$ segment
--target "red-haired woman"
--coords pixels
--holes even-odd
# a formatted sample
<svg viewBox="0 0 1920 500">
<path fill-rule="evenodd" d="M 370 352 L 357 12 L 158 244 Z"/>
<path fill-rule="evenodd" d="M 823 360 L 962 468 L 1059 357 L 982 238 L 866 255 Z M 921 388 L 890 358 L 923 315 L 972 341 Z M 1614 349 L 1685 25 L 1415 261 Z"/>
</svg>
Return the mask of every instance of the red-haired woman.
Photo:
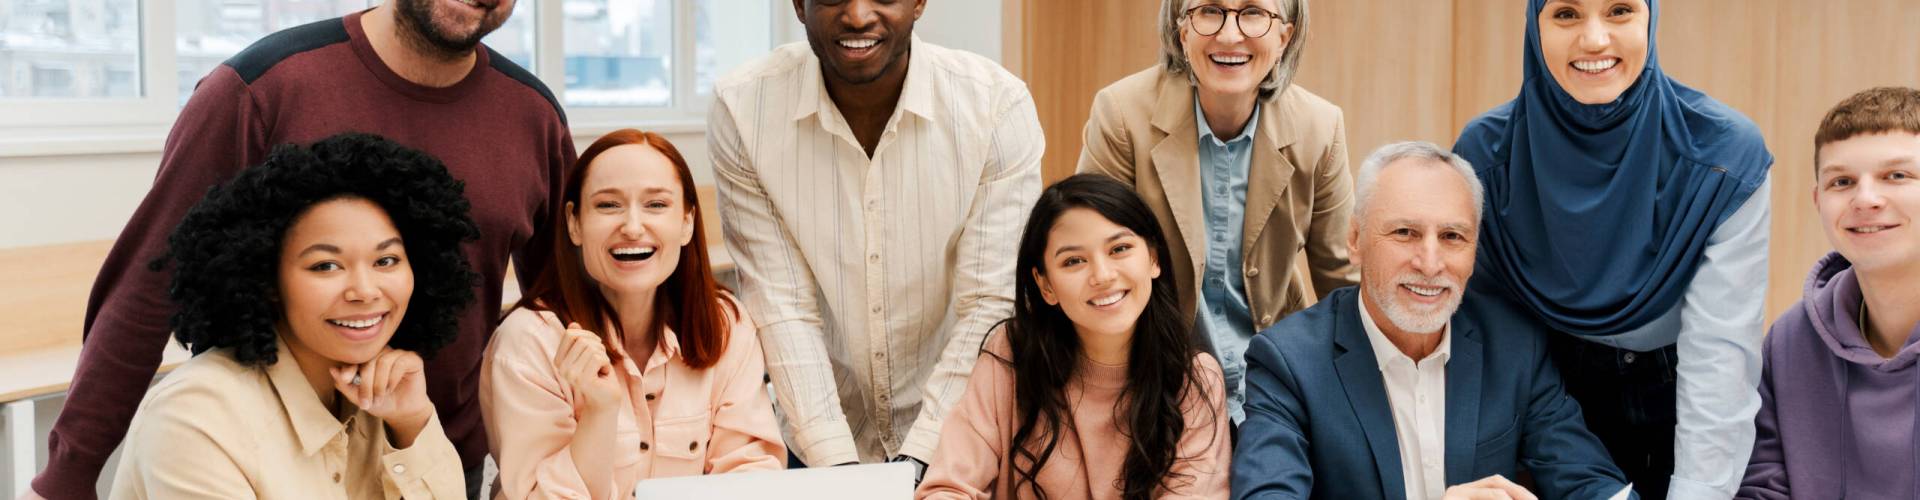
<svg viewBox="0 0 1920 500">
<path fill-rule="evenodd" d="M 525 296 L 498 326 L 481 370 L 481 402 L 493 452 L 501 471 L 496 498 L 605 498 L 630 496 L 640 479 L 782 468 L 786 454 L 764 385 L 764 365 L 753 322 L 712 276 L 691 172 L 679 152 L 660 135 L 627 129 L 610 133 L 590 145 L 567 177 L 564 212 L 554 216 L 553 225 L 568 228 L 554 237 L 551 268 L 541 270 Z"/>
</svg>

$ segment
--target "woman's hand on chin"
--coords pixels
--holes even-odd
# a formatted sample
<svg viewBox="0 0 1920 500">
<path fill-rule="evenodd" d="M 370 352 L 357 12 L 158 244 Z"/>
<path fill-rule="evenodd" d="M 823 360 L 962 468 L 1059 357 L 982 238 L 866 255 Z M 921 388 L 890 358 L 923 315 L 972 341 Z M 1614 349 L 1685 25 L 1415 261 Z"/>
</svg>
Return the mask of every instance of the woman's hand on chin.
<svg viewBox="0 0 1920 500">
<path fill-rule="evenodd" d="M 388 427 L 390 440 L 395 448 L 408 449 L 432 415 L 435 409 L 426 394 L 422 359 L 412 351 L 385 348 L 367 363 L 334 367 L 330 369 L 337 391 L 357 407 L 383 420 Z"/>
</svg>

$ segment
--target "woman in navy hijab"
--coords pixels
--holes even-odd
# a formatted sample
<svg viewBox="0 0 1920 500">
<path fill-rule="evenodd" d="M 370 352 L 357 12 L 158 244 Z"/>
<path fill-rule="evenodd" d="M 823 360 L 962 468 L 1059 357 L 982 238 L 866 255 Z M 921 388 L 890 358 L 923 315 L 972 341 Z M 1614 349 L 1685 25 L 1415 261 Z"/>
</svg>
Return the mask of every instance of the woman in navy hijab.
<svg viewBox="0 0 1920 500">
<path fill-rule="evenodd" d="M 1644 498 L 1729 498 L 1739 483 L 1754 440 L 1769 219 L 1768 170 L 1772 162 L 1756 126 L 1742 114 L 1664 75 L 1656 54 L 1657 0 L 1529 0 L 1521 94 L 1468 123 L 1454 149 L 1473 164 L 1487 192 L 1474 287 L 1515 298 L 1555 331 L 1553 354 L 1572 395 L 1583 404 L 1586 420 Z"/>
</svg>

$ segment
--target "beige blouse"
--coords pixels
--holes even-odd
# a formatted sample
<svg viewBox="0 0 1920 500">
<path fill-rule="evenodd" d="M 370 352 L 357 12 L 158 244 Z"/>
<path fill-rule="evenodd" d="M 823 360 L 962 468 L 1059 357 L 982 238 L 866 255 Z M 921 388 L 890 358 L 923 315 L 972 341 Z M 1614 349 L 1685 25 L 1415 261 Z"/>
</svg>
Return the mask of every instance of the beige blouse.
<svg viewBox="0 0 1920 500">
<path fill-rule="evenodd" d="M 264 367 L 242 365 L 227 348 L 209 351 L 193 357 L 149 390 L 130 426 L 110 497 L 115 499 L 248 498 L 273 499 L 457 499 L 465 497 L 464 471 L 455 448 L 445 435 L 435 414 L 409 449 L 393 449 L 381 420 L 342 401 L 351 411 L 345 421 L 334 417 L 313 391 L 284 342 L 280 342 L 276 364 Z"/>
<path fill-rule="evenodd" d="M 640 362 L 623 352 L 619 379 L 630 411 L 618 413 L 613 485 L 606 490 L 630 498 L 639 481 L 648 478 L 784 469 L 787 454 L 766 388 L 763 357 L 752 320 L 744 316 L 734 319 L 727 348 L 718 363 L 706 369 L 693 369 L 683 362 L 676 333 L 663 329 L 660 346 Z M 482 364 L 480 396 L 492 452 L 501 469 L 496 498 L 588 498 L 588 491 L 572 461 L 569 448 L 576 424 L 573 389 L 557 375 L 552 361 L 562 338 L 534 312 L 523 308 L 510 313 L 499 326 Z"/>
</svg>

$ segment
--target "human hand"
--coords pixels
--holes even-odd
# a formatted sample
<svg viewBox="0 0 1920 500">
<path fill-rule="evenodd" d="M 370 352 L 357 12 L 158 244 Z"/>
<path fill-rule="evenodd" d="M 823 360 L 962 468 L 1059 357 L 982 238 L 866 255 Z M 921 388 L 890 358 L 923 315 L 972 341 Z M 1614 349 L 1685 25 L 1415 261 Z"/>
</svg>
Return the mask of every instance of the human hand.
<svg viewBox="0 0 1920 500">
<path fill-rule="evenodd" d="M 1497 474 L 1470 483 L 1448 487 L 1442 500 L 1537 500 L 1537 497 L 1522 487 Z"/>
<path fill-rule="evenodd" d="M 563 336 L 553 360 L 554 366 L 562 381 L 570 386 L 578 397 L 577 404 L 581 413 L 611 410 L 620 404 L 622 388 L 614 374 L 610 359 L 601 337 L 593 332 L 584 330 L 577 322 L 563 326 L 557 316 L 550 312 L 542 311 L 540 315 L 550 327 Z"/>
<path fill-rule="evenodd" d="M 384 347 L 373 359 L 358 365 L 336 366 L 330 368 L 337 392 L 362 410 L 382 420 L 393 430 L 395 448 L 407 448 L 433 414 L 434 406 L 426 394 L 422 359 L 414 352 Z"/>
</svg>

